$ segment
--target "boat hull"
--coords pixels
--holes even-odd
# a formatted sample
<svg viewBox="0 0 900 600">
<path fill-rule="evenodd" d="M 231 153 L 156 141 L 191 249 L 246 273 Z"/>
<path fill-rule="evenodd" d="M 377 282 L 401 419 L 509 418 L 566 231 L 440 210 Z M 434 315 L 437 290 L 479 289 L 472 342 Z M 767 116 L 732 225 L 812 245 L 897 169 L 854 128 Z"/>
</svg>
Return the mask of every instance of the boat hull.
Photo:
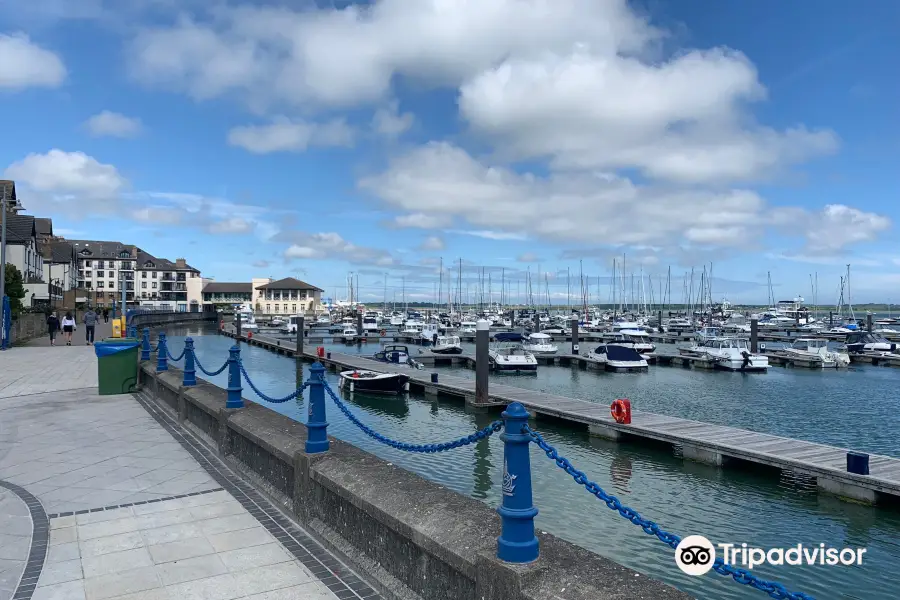
<svg viewBox="0 0 900 600">
<path fill-rule="evenodd" d="M 607 360 L 605 363 L 605 370 L 613 372 L 635 372 L 648 371 L 649 367 L 646 361 L 611 361 Z"/>
<path fill-rule="evenodd" d="M 353 392 L 376 394 L 391 394 L 396 395 L 406 391 L 409 377 L 403 374 L 386 374 L 380 373 L 373 377 L 367 377 L 363 376 L 357 377 L 353 376 L 354 371 L 348 371 L 340 374 L 340 387 L 345 390 Z M 377 372 L 373 372 L 360 371 L 359 374 L 373 373 Z"/>
<path fill-rule="evenodd" d="M 432 353 L 436 354 L 455 355 L 462 354 L 463 351 L 461 347 L 457 346 L 447 347 L 441 347 L 433 347 L 431 350 Z"/>
</svg>

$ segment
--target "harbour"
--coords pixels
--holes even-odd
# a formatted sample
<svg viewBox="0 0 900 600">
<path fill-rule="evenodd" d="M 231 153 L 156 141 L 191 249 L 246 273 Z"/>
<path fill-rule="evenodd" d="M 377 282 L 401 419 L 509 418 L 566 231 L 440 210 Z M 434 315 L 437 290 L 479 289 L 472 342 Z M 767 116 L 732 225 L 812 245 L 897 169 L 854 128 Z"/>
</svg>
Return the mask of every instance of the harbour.
<svg viewBox="0 0 900 600">
<path fill-rule="evenodd" d="M 876 557 L 890 563 L 900 552 L 884 529 L 897 519 L 891 503 L 867 506 L 848 502 L 818 489 L 815 477 L 737 459 L 720 467 L 687 459 L 678 446 L 669 441 L 623 437 L 617 442 L 590 435 L 589 426 L 551 416 L 548 412 L 538 416 L 538 427 L 551 431 L 554 440 L 576 454 L 582 467 L 602 484 L 628 497 L 631 505 L 642 505 L 661 522 L 683 522 L 682 531 L 723 531 L 736 538 L 751 540 L 818 539 L 838 527 L 840 539 L 865 542 Z M 827 425 L 833 415 L 828 409 L 813 417 L 806 430 L 789 411 L 782 418 L 750 404 L 742 414 L 735 413 L 711 384 L 735 384 L 753 396 L 767 379 L 775 382 L 770 397 L 779 395 L 788 378 L 802 377 L 802 385 L 857 376 L 868 382 L 872 375 L 838 370 L 823 377 L 804 370 L 776 371 L 771 378 L 722 373 L 702 375 L 683 369 L 665 369 L 657 373 L 678 378 L 667 385 L 681 390 L 675 396 L 663 394 L 655 386 L 645 394 L 633 389 L 636 382 L 647 382 L 649 377 L 627 374 L 599 378 L 613 386 L 604 386 L 606 397 L 630 397 L 639 408 L 670 403 L 664 410 L 687 414 L 702 407 L 708 412 L 703 419 L 732 423 L 791 437 L 810 437 L 811 432 L 824 437 L 816 440 L 897 456 L 892 436 L 879 421 L 890 421 L 889 413 L 877 411 L 855 427 L 837 428 Z M 620 534 L 589 498 L 557 486 L 557 473 L 542 470 L 542 464 L 535 458 L 536 493 L 541 497 L 539 523 L 551 531 L 610 557 L 608 542 L 594 543 L 599 530 L 629 548 L 618 559 L 655 577 L 653 544 L 643 544 L 625 529 Z M 491 420 L 489 414 L 467 412 L 462 402 L 445 394 L 425 395 L 424 386 L 412 388 L 407 400 L 376 398 L 357 393 L 345 397 L 380 429 L 411 441 L 429 439 L 430 428 L 447 426 L 461 418 L 477 426 Z M 491 491 L 480 478 L 491 469 L 477 456 L 468 475 L 434 457 L 384 454 L 384 450 L 346 429 L 334 418 L 334 434 L 475 497 L 491 498 Z M 789 583 L 821 598 L 837 597 L 831 591 L 840 589 L 843 597 L 856 598 L 851 580 L 871 591 L 864 597 L 889 598 L 867 566 L 864 573 L 815 570 L 825 580 L 816 582 L 808 570 L 768 570 L 768 576 L 787 578 Z M 510 387 L 509 393 L 522 397 L 524 386 L 548 389 L 578 398 L 594 387 L 595 376 L 578 369 L 550 369 L 535 377 L 498 376 L 491 381 L 492 394 Z M 291 348 L 279 339 L 281 356 L 262 344 L 271 343 L 255 335 L 253 345 L 242 343 L 245 363 L 270 374 L 266 392 L 282 393 L 294 383 L 294 365 L 306 364 L 289 359 Z M 703 597 L 752 598 L 756 593 L 709 581 L 710 588 L 695 588 L 696 580 L 662 573 L 658 576 Z M 463 378 L 472 386 L 472 370 L 465 368 L 438 369 L 441 386 Z M 371 355 L 376 345 L 327 345 L 334 361 L 339 350 Z M 570 527 L 573 515 L 560 513 L 558 504 L 564 501 L 576 514 L 587 509 L 581 521 L 589 524 L 588 529 Z M 680 500 L 660 514 L 658 506 L 646 496 L 656 497 L 678 493 Z M 227 338 L 206 335 L 195 338 L 199 348 L 233 343 Z M 702 405 L 689 402 L 692 387 L 707 389 L 707 399 Z M 303 408 L 279 405 L 274 407 L 303 419 Z M 596 403 L 597 413 L 608 415 L 608 403 Z M 892 370 L 875 369 L 879 377 L 888 377 Z M 803 401 L 801 410 L 812 411 L 813 404 Z M 430 372 L 416 374 L 430 384 Z M 741 513 L 753 527 L 741 527 Z M 654 493 L 643 486 L 662 486 Z M 553 385 L 542 376 L 553 374 Z M 813 533 L 803 523 L 814 523 Z"/>
</svg>

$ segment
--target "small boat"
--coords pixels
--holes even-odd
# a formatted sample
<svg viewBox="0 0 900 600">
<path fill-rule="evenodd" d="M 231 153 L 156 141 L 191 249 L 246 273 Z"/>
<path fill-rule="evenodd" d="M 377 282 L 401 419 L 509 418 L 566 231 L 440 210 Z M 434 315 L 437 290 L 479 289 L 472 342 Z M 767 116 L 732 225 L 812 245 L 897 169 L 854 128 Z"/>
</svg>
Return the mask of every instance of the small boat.
<svg viewBox="0 0 900 600">
<path fill-rule="evenodd" d="M 235 322 L 240 319 L 241 328 L 242 332 L 250 331 L 251 332 L 258 332 L 259 327 L 255 320 L 254 312 L 249 304 L 244 304 L 240 306 L 235 315 Z"/>
<path fill-rule="evenodd" d="M 703 346 L 696 348 L 715 362 L 715 367 L 722 370 L 749 372 L 764 372 L 769 368 L 768 357 L 750 352 L 749 343 L 746 339 L 731 337 L 722 337 L 705 341 Z"/>
<path fill-rule="evenodd" d="M 656 349 L 654 344 L 650 341 L 649 334 L 642 329 L 622 329 L 612 335 L 615 339 L 611 341 L 620 345 L 629 345 L 641 355 L 653 353 Z"/>
<path fill-rule="evenodd" d="M 849 354 L 831 351 L 828 348 L 828 340 L 821 338 L 801 338 L 794 341 L 792 345 L 782 351 L 789 356 L 796 356 L 804 358 L 820 358 L 823 364 L 823 368 L 837 368 L 849 366 L 850 362 Z"/>
<path fill-rule="evenodd" d="M 433 344 L 431 348 L 431 352 L 437 354 L 461 354 L 463 350 L 458 336 L 438 336 L 437 343 Z"/>
<path fill-rule="evenodd" d="M 881 352 L 896 352 L 897 348 L 897 344 L 889 341 L 882 336 L 869 333 L 857 332 L 848 335 L 845 346 L 848 353 Z"/>
<path fill-rule="evenodd" d="M 280 327 L 285 324 L 284 320 L 278 317 L 274 317 L 269 323 L 269 325 L 273 327 Z"/>
<path fill-rule="evenodd" d="M 407 346 L 394 344 L 384 345 L 384 348 L 369 358 L 372 360 L 400 367 L 407 367 L 417 369 L 423 369 L 424 365 L 412 359 Z"/>
<path fill-rule="evenodd" d="M 386 373 L 370 370 L 359 369 L 340 372 L 340 388 L 352 392 L 357 392 L 377 394 L 399 394 L 409 390 L 409 376 L 401 373 Z"/>
<path fill-rule="evenodd" d="M 551 343 L 551 337 L 547 333 L 531 333 L 527 338 L 527 341 L 523 344 L 523 348 L 534 355 L 539 355 L 543 356 L 554 355 L 558 352 L 558 347 Z"/>
<path fill-rule="evenodd" d="M 522 333 L 512 332 L 499 332 L 493 335 L 495 342 L 518 343 L 524 342 L 525 338 Z"/>
<path fill-rule="evenodd" d="M 316 323 L 320 325 L 330 325 L 331 323 L 331 319 L 330 315 L 326 314 L 321 315 L 316 318 Z"/>
<path fill-rule="evenodd" d="M 469 320 L 463 320 L 460 324 L 460 334 L 473 335 L 477 332 L 477 322 Z"/>
<path fill-rule="evenodd" d="M 343 337 L 345 341 L 352 341 L 356 339 L 359 335 L 355 327 L 347 327 L 345 326 L 342 330 L 341 336 Z"/>
<path fill-rule="evenodd" d="M 424 346 L 432 345 L 439 336 L 439 327 L 438 323 L 425 323 L 419 333 L 419 342 Z"/>
<path fill-rule="evenodd" d="M 536 372 L 538 364 L 534 355 L 526 350 L 521 344 L 501 342 L 493 345 L 489 350 L 489 366 L 491 370 L 507 372 Z"/>
<path fill-rule="evenodd" d="M 284 326 L 282 329 L 283 332 L 289 334 L 296 334 L 299 323 L 300 315 L 296 315 L 289 317 L 289 320 L 283 324 Z"/>
<path fill-rule="evenodd" d="M 547 334 L 551 336 L 567 336 L 571 334 L 570 330 L 562 326 L 556 325 L 552 325 L 542 329 L 541 333 Z"/>
<path fill-rule="evenodd" d="M 362 324 L 363 330 L 367 332 L 374 332 L 379 330 L 377 315 L 375 312 L 367 312 L 363 317 Z"/>
<path fill-rule="evenodd" d="M 587 358 L 594 360 L 604 365 L 606 370 L 611 371 L 646 371 L 649 367 L 647 360 L 640 355 L 633 348 L 612 343 L 610 344 L 602 344 L 587 354 Z"/>
</svg>

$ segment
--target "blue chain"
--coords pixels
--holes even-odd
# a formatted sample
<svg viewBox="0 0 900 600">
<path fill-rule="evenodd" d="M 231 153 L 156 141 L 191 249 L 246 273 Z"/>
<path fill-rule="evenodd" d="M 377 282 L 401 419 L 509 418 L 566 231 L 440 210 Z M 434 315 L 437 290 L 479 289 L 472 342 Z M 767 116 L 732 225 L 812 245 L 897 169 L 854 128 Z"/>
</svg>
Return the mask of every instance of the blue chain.
<svg viewBox="0 0 900 600">
<path fill-rule="evenodd" d="M 159 344 L 158 343 L 156 347 L 152 347 L 150 350 L 151 353 L 157 353 L 159 348 Z"/>
<path fill-rule="evenodd" d="M 583 472 L 578 470 L 552 446 L 547 443 L 540 434 L 533 430 L 526 424 L 523 428 L 525 432 L 542 451 L 581 486 L 606 504 L 608 508 L 615 510 L 623 517 L 642 528 L 645 533 L 656 536 L 662 542 L 675 549 L 681 540 L 680 536 L 663 531 L 655 522 L 642 518 L 637 512 L 621 503 L 617 497 L 608 494 L 597 484 L 589 480 Z M 782 584 L 761 579 L 744 569 L 735 568 L 726 564 L 718 557 L 714 562 L 713 570 L 722 575 L 730 576 L 737 582 L 765 592 L 770 596 L 778 600 L 815 600 L 812 596 L 799 592 L 789 592 Z"/>
<path fill-rule="evenodd" d="M 303 391 L 310 385 L 311 381 L 309 380 L 299 388 L 287 396 L 280 398 L 274 398 L 267 395 L 258 388 L 256 386 L 249 377 L 241 360 L 239 363 L 240 370 L 243 377 L 256 394 L 260 396 L 264 400 L 271 403 L 283 403 L 298 397 L 302 395 Z"/>
<path fill-rule="evenodd" d="M 205 374 L 210 377 L 215 376 L 221 373 L 228 367 L 229 363 L 229 359 L 226 360 L 222 367 L 217 370 L 213 372 L 208 371 L 203 367 L 198 358 L 195 351 L 193 354 L 194 356 L 195 366 L 199 369 Z"/>
<path fill-rule="evenodd" d="M 456 440 L 434 444 L 412 444 L 393 440 L 376 432 L 361 422 L 346 406 L 333 391 L 327 383 L 323 380 L 324 387 L 332 399 L 347 418 L 365 433 L 374 439 L 384 444 L 403 451 L 425 453 L 435 453 L 465 446 L 489 437 L 503 428 L 503 420 L 497 420 L 477 432 Z"/>
<path fill-rule="evenodd" d="M 167 354 L 169 359 L 176 362 L 181 360 L 185 355 L 187 351 L 187 346 L 185 346 L 181 353 L 178 357 L 174 357 L 168 350 L 168 347 L 166 347 Z"/>
</svg>

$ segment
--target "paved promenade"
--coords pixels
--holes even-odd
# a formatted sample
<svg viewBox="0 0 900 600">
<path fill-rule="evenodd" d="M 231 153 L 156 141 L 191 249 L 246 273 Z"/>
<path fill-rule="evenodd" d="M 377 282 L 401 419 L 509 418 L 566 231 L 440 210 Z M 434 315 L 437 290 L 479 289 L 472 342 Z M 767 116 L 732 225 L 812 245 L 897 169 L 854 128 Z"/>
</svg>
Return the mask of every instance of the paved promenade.
<svg viewBox="0 0 900 600">
<path fill-rule="evenodd" d="M 83 345 L 50 347 L 47 338 L 0 354 L 0 600 L 106 600 L 228 600 L 238 598 L 257 600 L 324 600 L 378 598 L 375 592 L 240 479 L 158 409 L 130 395 L 97 396 L 94 348 Z"/>
</svg>

